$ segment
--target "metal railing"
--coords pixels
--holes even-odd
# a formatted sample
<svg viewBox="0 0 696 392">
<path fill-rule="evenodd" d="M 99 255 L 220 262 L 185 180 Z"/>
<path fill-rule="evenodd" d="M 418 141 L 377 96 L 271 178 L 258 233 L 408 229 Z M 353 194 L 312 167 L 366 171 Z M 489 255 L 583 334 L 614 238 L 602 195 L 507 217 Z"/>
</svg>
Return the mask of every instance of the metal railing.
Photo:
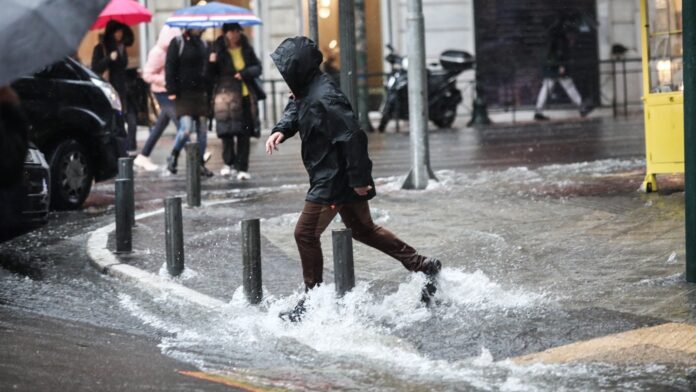
<svg viewBox="0 0 696 392">
<path fill-rule="evenodd" d="M 630 113 L 630 108 L 643 105 L 640 99 L 642 92 L 641 88 L 635 99 L 631 96 L 631 85 L 642 86 L 642 58 L 603 59 L 596 63 L 599 69 L 599 95 L 600 101 L 597 106 L 605 108 L 611 107 L 614 117 L 621 115 L 626 116 Z M 267 98 L 262 104 L 262 124 L 264 128 L 271 128 L 281 117 L 290 92 L 283 79 L 262 79 Z M 459 84 L 462 89 L 462 95 L 465 99 L 460 105 L 459 116 L 470 116 L 473 109 L 471 103 L 474 97 L 476 81 L 471 80 L 460 80 Z M 534 110 L 533 106 L 520 104 L 513 99 L 509 104 L 494 105 L 489 109 L 493 112 L 500 111 L 511 112 L 515 119 L 515 112 L 525 110 Z M 379 79 L 380 83 L 371 83 L 375 85 L 383 85 L 388 73 L 373 73 L 365 75 L 369 81 Z M 563 108 L 569 106 L 565 104 L 555 104 L 548 107 L 555 108 Z M 513 74 L 510 84 L 515 87 L 516 81 Z M 611 88 L 607 90 L 606 85 L 611 83 Z M 609 96 L 607 91 L 612 91 Z"/>
</svg>

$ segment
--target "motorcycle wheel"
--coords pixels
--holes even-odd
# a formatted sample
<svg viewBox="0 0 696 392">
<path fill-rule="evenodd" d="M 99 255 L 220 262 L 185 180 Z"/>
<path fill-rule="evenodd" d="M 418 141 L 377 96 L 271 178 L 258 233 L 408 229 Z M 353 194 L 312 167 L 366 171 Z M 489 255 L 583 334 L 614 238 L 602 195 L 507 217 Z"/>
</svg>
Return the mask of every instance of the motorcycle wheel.
<svg viewBox="0 0 696 392">
<path fill-rule="evenodd" d="M 437 118 L 432 120 L 437 127 L 441 129 L 450 128 L 456 118 L 456 108 L 452 108 L 444 110 L 443 114 Z"/>
</svg>

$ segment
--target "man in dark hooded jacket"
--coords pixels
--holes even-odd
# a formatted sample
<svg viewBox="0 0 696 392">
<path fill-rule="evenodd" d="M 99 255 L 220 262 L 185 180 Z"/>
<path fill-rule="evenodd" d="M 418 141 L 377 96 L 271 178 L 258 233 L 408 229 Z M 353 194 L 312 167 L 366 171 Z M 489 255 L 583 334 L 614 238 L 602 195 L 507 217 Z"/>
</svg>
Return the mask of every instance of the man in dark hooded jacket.
<svg viewBox="0 0 696 392">
<path fill-rule="evenodd" d="M 323 260 L 319 237 L 336 215 L 340 214 L 345 225 L 352 230 L 353 238 L 377 249 L 397 259 L 410 271 L 419 271 L 431 276 L 437 275 L 441 267 L 440 261 L 420 255 L 415 249 L 402 241 L 389 231 L 374 224 L 370 214 L 368 201 L 376 195 L 371 173 L 372 163 L 368 155 L 366 134 L 360 129 L 350 104 L 345 96 L 319 67 L 322 61 L 322 55 L 313 41 L 305 37 L 288 38 L 270 55 L 293 94 L 279 123 L 275 125 L 266 143 L 266 152 L 271 155 L 280 143 L 299 132 L 302 144 L 302 159 L 310 178 L 310 188 L 307 194 L 305 205 L 295 229 L 295 237 L 301 259 L 305 284 L 308 290 L 322 282 Z"/>
</svg>

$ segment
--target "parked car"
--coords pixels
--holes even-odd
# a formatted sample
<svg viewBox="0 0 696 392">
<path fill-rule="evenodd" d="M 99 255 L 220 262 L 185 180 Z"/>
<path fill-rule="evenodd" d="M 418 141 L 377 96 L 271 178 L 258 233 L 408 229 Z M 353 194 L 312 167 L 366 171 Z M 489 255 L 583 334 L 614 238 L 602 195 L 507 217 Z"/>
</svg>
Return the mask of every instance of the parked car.
<svg viewBox="0 0 696 392">
<path fill-rule="evenodd" d="M 120 98 L 112 86 L 79 62 L 71 58 L 66 58 L 35 74 L 15 81 L 12 85 L 21 99 L 21 105 L 30 123 L 29 139 L 45 154 L 50 167 L 51 181 L 51 207 L 58 209 L 78 209 L 88 196 L 94 181 L 101 181 L 113 178 L 118 172 L 118 158 L 126 155 L 124 122 Z"/>
<path fill-rule="evenodd" d="M 0 240 L 8 238 L 46 223 L 48 219 L 50 195 L 50 170 L 43 153 L 31 143 L 24 164 L 23 177 L 19 185 L 0 189 Z"/>
</svg>

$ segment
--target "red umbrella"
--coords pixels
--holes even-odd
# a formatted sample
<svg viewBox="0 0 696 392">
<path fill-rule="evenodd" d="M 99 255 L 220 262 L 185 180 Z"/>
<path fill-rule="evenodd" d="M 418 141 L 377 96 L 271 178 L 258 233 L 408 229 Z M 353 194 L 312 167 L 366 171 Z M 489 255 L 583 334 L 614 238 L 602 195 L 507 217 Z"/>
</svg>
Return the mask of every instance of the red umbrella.
<svg viewBox="0 0 696 392">
<path fill-rule="evenodd" d="M 127 25 L 132 25 L 144 22 L 150 22 L 152 18 L 152 13 L 138 2 L 134 0 L 111 0 L 101 13 L 96 21 L 91 28 L 93 30 L 104 28 L 111 19 Z"/>
</svg>

